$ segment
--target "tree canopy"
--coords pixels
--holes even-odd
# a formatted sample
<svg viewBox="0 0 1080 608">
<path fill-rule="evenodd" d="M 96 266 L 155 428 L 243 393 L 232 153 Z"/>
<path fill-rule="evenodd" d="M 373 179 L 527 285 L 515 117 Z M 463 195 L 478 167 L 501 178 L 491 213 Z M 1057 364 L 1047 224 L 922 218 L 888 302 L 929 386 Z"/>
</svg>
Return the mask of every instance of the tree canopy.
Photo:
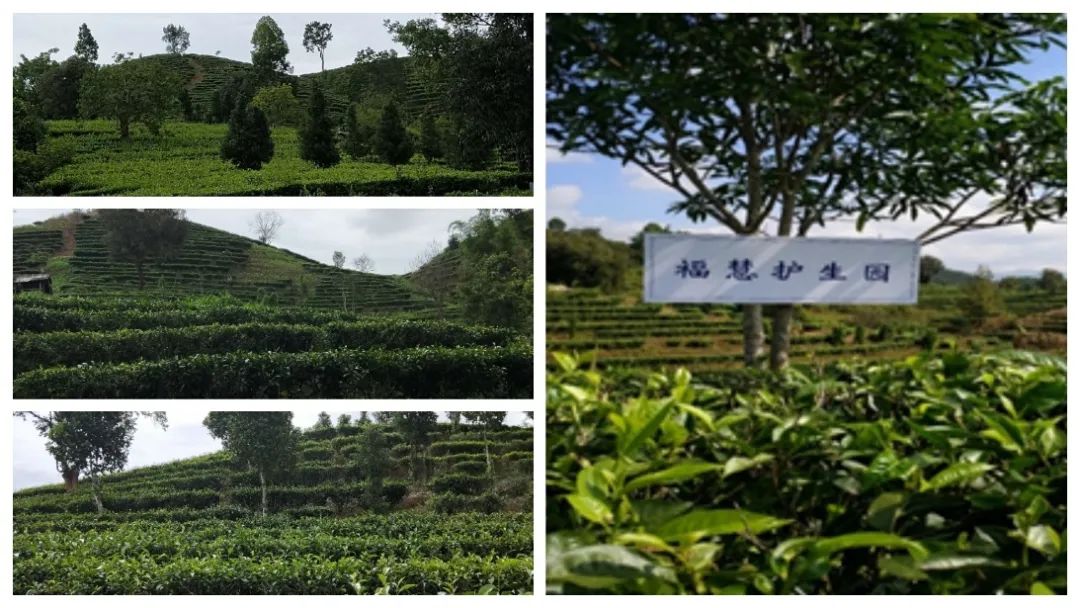
<svg viewBox="0 0 1080 608">
<path fill-rule="evenodd" d="M 187 30 L 182 26 L 178 26 L 173 24 L 169 24 L 163 28 L 162 41 L 166 43 L 166 51 L 171 54 L 182 54 L 190 47 L 190 36 Z"/>
<path fill-rule="evenodd" d="M 184 211 L 174 209 L 103 209 L 96 211 L 105 231 L 105 241 L 110 257 L 135 264 L 140 290 L 145 287 L 144 266 L 149 259 L 166 259 L 175 255 L 185 240 L 187 233 L 187 223 L 184 219 Z"/>
<path fill-rule="evenodd" d="M 252 46 L 251 61 L 261 83 L 266 84 L 275 81 L 278 74 L 291 73 L 293 68 L 286 58 L 289 52 L 289 48 L 282 31 L 274 19 L 268 16 L 263 16 L 258 20 L 252 35 L 251 42 Z"/>
<path fill-rule="evenodd" d="M 276 474 L 290 469 L 295 463 L 297 443 L 301 432 L 292 425 L 292 413 L 287 411 L 260 412 L 248 411 L 215 411 L 208 414 L 203 423 L 213 437 L 221 440 L 224 448 L 237 461 L 256 471 L 259 476 L 262 493 L 261 502 L 263 516 L 268 513 L 267 481 Z"/>
<path fill-rule="evenodd" d="M 92 63 L 97 61 L 99 48 L 98 45 L 86 23 L 82 23 L 79 28 L 76 43 L 74 47 L 75 56 L 88 62 Z"/>
<path fill-rule="evenodd" d="M 303 46 L 307 52 L 318 52 L 321 66 L 321 71 L 325 71 L 324 53 L 327 46 L 333 37 L 331 30 L 332 25 L 328 23 L 322 23 L 317 21 L 313 21 L 305 25 L 303 40 Z"/>
</svg>

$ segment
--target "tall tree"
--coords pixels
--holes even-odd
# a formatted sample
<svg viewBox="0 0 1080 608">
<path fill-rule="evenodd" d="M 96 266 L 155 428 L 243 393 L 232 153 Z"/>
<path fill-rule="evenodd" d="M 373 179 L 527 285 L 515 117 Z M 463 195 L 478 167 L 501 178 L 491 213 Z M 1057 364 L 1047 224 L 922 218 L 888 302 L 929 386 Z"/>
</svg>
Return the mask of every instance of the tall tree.
<svg viewBox="0 0 1080 608">
<path fill-rule="evenodd" d="M 376 131 L 366 122 L 361 124 L 357 115 L 359 108 L 358 104 L 352 103 L 343 117 L 343 126 L 345 133 L 345 139 L 343 143 L 344 150 L 353 160 L 358 160 L 372 153 L 372 142 Z"/>
<path fill-rule="evenodd" d="M 589 151 L 622 160 L 675 191 L 682 199 L 670 208 L 697 221 L 717 221 L 737 235 L 755 235 L 767 230 L 779 236 L 804 237 L 812 228 L 842 217 L 855 218 L 860 229 L 869 221 L 930 214 L 940 221 L 920 237 L 927 243 L 970 229 L 1051 220 L 1064 215 L 1064 89 L 1054 80 L 1023 89 L 1011 69 L 1029 49 L 1061 43 L 1066 23 L 1061 15 L 656 14 L 652 15 L 553 15 L 548 23 L 548 133 L 564 151 Z M 793 307 L 776 306 L 769 362 L 776 369 L 787 365 Z M 757 362 L 763 343 L 761 306 L 744 306 L 744 358 L 751 366 Z M 993 198 L 992 204 L 965 215 L 978 192 Z"/>
<path fill-rule="evenodd" d="M 305 25 L 303 40 L 303 44 L 307 52 L 318 52 L 320 59 L 321 67 L 321 71 L 325 72 L 324 52 L 328 44 L 332 39 L 331 24 L 313 21 Z"/>
<path fill-rule="evenodd" d="M 359 438 L 358 448 L 355 454 L 355 460 L 359 465 L 365 478 L 364 492 L 365 496 L 364 502 L 369 509 L 383 504 L 383 483 L 390 470 L 391 457 L 387 439 L 382 428 L 376 425 L 365 424 Z"/>
<path fill-rule="evenodd" d="M 110 257 L 117 260 L 134 264 L 137 272 L 139 290 L 143 289 L 145 285 L 144 265 L 151 259 L 164 260 L 175 256 L 182 246 L 187 234 L 187 224 L 182 210 L 168 209 L 102 209 L 97 212 L 104 229 L 104 238 Z"/>
<path fill-rule="evenodd" d="M 18 416 L 30 419 L 41 435 L 47 439 L 46 449 L 55 460 L 59 471 L 63 476 L 66 489 L 71 492 L 76 488 L 81 474 L 86 474 L 91 481 L 92 497 L 97 513 L 103 513 L 105 509 L 102 499 L 101 486 L 101 476 L 106 473 L 121 470 L 126 464 L 130 447 L 137 425 L 137 418 L 142 415 L 151 417 L 164 428 L 168 425 L 165 412 L 136 412 L 116 411 L 102 412 L 80 411 L 58 411 L 42 414 L 31 412 L 16 412 Z"/>
<path fill-rule="evenodd" d="M 275 148 L 268 121 L 262 111 L 242 97 L 237 99 L 229 118 L 227 133 L 221 145 L 221 158 L 242 169 L 257 170 L 272 159 Z"/>
<path fill-rule="evenodd" d="M 359 272 L 369 273 L 373 271 L 375 267 L 374 260 L 365 253 L 357 257 L 353 258 L 352 263 L 355 270 Z"/>
<path fill-rule="evenodd" d="M 177 26 L 171 23 L 163 28 L 163 32 L 162 41 L 166 43 L 166 51 L 171 54 L 182 54 L 190 47 L 190 37 L 188 31 L 182 26 Z"/>
<path fill-rule="evenodd" d="M 395 166 L 408 163 L 412 156 L 413 150 L 412 140 L 403 123 L 396 103 L 390 102 L 385 107 L 381 116 L 375 136 L 375 151 L 385 163 Z"/>
<path fill-rule="evenodd" d="M 300 157 L 322 168 L 330 167 L 340 162 L 340 155 L 336 149 L 333 125 L 330 118 L 325 96 L 321 85 L 317 80 L 312 80 L 312 91 L 310 97 L 307 118 L 300 134 L 301 142 Z"/>
<path fill-rule="evenodd" d="M 203 423 L 213 437 L 221 440 L 224 448 L 236 460 L 258 473 L 261 491 L 261 513 L 265 516 L 268 512 L 268 483 L 278 474 L 291 468 L 295 463 L 300 432 L 292 424 L 292 413 L 285 411 L 264 412 L 246 411 L 216 411 L 208 414 Z"/>
<path fill-rule="evenodd" d="M 332 255 L 332 264 L 336 267 L 334 268 L 342 269 L 344 266 L 347 258 L 343 252 L 335 250 Z"/>
<path fill-rule="evenodd" d="M 394 428 L 404 436 L 406 443 L 410 446 L 412 455 L 411 459 L 414 476 L 420 476 L 426 479 L 426 464 L 425 453 L 432 440 L 432 434 L 437 428 L 438 417 L 436 413 L 431 411 L 420 411 L 416 412 L 396 412 L 392 414 Z"/>
<path fill-rule="evenodd" d="M 251 43 L 253 47 L 251 55 L 252 63 L 260 84 L 270 84 L 277 80 L 279 75 L 285 73 L 291 73 L 292 67 L 286 58 L 289 51 L 288 45 L 282 31 L 275 21 L 270 16 L 263 16 L 258 21 L 252 34 Z"/>
<path fill-rule="evenodd" d="M 264 244 L 269 244 L 276 236 L 284 223 L 284 220 L 278 212 L 271 210 L 265 210 L 257 212 L 251 223 L 251 227 L 259 241 Z"/>
<path fill-rule="evenodd" d="M 442 135 L 440 133 L 433 114 L 429 112 L 424 114 L 421 122 L 420 141 L 420 151 L 427 161 L 432 161 L 438 158 L 442 157 Z"/>
<path fill-rule="evenodd" d="M 313 428 L 318 429 L 327 429 L 332 428 L 332 420 L 330 416 L 327 412 L 323 411 L 318 413 L 316 422 Z"/>
<path fill-rule="evenodd" d="M 134 61 L 118 54 L 116 63 L 91 72 L 83 80 L 78 103 L 81 115 L 88 118 L 100 117 L 117 119 L 119 126 L 120 137 L 127 140 L 130 136 L 130 125 L 134 122 L 140 122 L 154 134 L 158 133 L 167 118 L 174 115 L 181 84 L 176 75 L 159 62 L 151 61 Z"/>
<path fill-rule="evenodd" d="M 352 425 L 352 420 L 351 415 L 345 413 L 338 415 L 337 424 L 337 428 L 341 429 L 349 427 Z"/>
<path fill-rule="evenodd" d="M 90 30 L 86 23 L 82 23 L 79 28 L 76 43 L 74 47 L 75 56 L 87 62 L 92 63 L 97 62 L 99 47 Z"/>
</svg>

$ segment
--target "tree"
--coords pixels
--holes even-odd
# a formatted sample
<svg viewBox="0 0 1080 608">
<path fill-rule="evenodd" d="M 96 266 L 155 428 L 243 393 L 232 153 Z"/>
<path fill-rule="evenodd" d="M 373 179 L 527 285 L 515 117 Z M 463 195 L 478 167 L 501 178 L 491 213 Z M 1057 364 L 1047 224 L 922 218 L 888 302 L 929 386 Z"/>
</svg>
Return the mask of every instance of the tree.
<svg viewBox="0 0 1080 608">
<path fill-rule="evenodd" d="M 591 228 L 564 230 L 549 230 L 547 234 L 546 257 L 546 280 L 550 283 L 578 287 L 598 288 L 606 292 L 618 291 L 624 287 L 633 261 L 633 253 L 627 244 L 611 241 L 604 238 L 598 229 Z"/>
<path fill-rule="evenodd" d="M 227 132 L 221 146 L 221 158 L 242 169 L 257 170 L 272 159 L 275 149 L 268 122 L 262 111 L 240 98 L 230 115 Z"/>
<path fill-rule="evenodd" d="M 187 234 L 187 224 L 182 210 L 168 209 L 101 209 L 97 213 L 104 230 L 104 238 L 110 257 L 117 260 L 134 264 L 137 272 L 139 289 L 143 290 L 145 283 L 144 266 L 149 259 L 167 259 L 176 255 L 182 246 Z"/>
<path fill-rule="evenodd" d="M 567 226 L 565 222 L 561 219 L 557 217 L 553 217 L 548 221 L 547 225 L 547 229 L 551 231 L 562 232 L 566 230 Z"/>
<path fill-rule="evenodd" d="M 36 91 L 42 116 L 47 119 L 75 119 L 80 114 L 78 105 L 81 87 L 84 79 L 95 70 L 95 65 L 73 55 L 42 75 L 37 84 Z"/>
<path fill-rule="evenodd" d="M 392 413 L 392 422 L 396 430 L 402 434 L 411 449 L 411 458 L 414 477 L 417 476 L 418 471 L 424 470 L 426 479 L 426 468 L 423 463 L 425 451 L 432 441 L 432 433 L 437 429 L 438 417 L 436 413 L 431 411 L 420 411 L 418 412 L 398 412 Z"/>
<path fill-rule="evenodd" d="M 340 162 L 340 156 L 336 148 L 333 127 L 328 111 L 325 96 L 320 83 L 316 80 L 312 80 L 312 91 L 310 96 L 307 119 L 300 132 L 301 145 L 300 154 L 301 158 L 310 162 L 321 168 L 332 167 Z"/>
<path fill-rule="evenodd" d="M 428 74 L 433 81 L 446 82 L 444 95 L 451 121 L 445 153 L 449 162 L 458 167 L 479 168 L 489 161 L 494 149 L 516 162 L 521 171 L 530 171 L 532 166 L 532 112 L 533 50 L 531 13 L 456 13 L 443 15 L 441 24 L 430 18 L 390 24 L 389 29 L 395 40 L 407 48 L 416 68 Z"/>
<path fill-rule="evenodd" d="M 485 444 L 485 457 L 489 474 L 493 473 L 493 465 L 490 450 L 488 443 L 488 433 L 502 427 L 506 416 L 506 411 L 465 411 L 463 416 L 467 423 L 479 426 L 482 430 L 482 437 Z"/>
<path fill-rule="evenodd" d="M 251 101 L 251 105 L 260 109 L 265 115 L 270 126 L 294 125 L 299 124 L 302 114 L 300 104 L 293 92 L 292 86 L 283 82 L 282 84 L 264 87 L 258 90 Z"/>
<path fill-rule="evenodd" d="M 270 16 L 263 16 L 258 21 L 252 34 L 251 43 L 253 47 L 251 55 L 252 64 L 259 82 L 265 84 L 275 81 L 280 73 L 292 73 L 292 67 L 286 59 L 289 49 L 282 30 Z"/>
<path fill-rule="evenodd" d="M 77 37 L 77 41 L 74 47 L 75 56 L 91 64 L 97 61 L 99 48 L 98 45 L 86 23 L 82 23 L 79 28 Z"/>
<path fill-rule="evenodd" d="M 360 415 L 357 420 L 357 425 L 368 425 L 371 421 L 369 413 L 367 411 L 363 411 Z"/>
<path fill-rule="evenodd" d="M 91 479 L 92 497 L 96 509 L 99 514 L 105 510 L 101 495 L 101 476 L 106 473 L 121 470 L 126 464 L 130 447 L 140 415 L 148 416 L 163 427 L 168 426 L 165 412 L 136 412 L 114 411 L 102 412 L 80 411 L 59 411 L 42 414 L 31 412 L 16 412 L 19 417 L 31 419 L 40 434 L 47 439 L 46 449 L 55 459 L 58 470 L 63 476 L 66 490 L 70 492 L 76 489 L 80 475 L 85 473 Z"/>
<path fill-rule="evenodd" d="M 920 237 L 926 244 L 962 231 L 1015 223 L 1034 223 L 1064 216 L 1064 88 L 1055 79 L 1017 91 L 1018 78 L 1008 70 L 1027 49 L 1061 43 L 1065 18 L 1054 15 L 1021 15 L 660 14 L 654 15 L 566 15 L 548 16 L 548 134 L 564 151 L 592 152 L 619 159 L 675 191 L 681 199 L 670 208 L 696 221 L 717 221 L 737 235 L 756 235 L 768 229 L 778 236 L 799 237 L 838 218 L 853 217 L 860 230 L 867 222 L 930 215 L 939 221 Z M 787 365 L 793 306 L 775 306 L 769 361 L 774 370 Z M 763 343 L 761 306 L 743 306 L 744 360 L 756 365 Z M 979 193 L 996 197 L 989 205 L 966 216 L 970 201 Z"/>
<path fill-rule="evenodd" d="M 370 155 L 372 151 L 372 142 L 374 138 L 375 130 L 369 124 L 360 122 L 357 115 L 359 108 L 358 104 L 353 103 L 346 112 L 342 122 L 345 133 L 344 150 L 352 159 L 357 160 Z"/>
<path fill-rule="evenodd" d="M 186 29 L 182 26 L 177 26 L 173 24 L 169 24 L 163 28 L 162 41 L 166 43 L 166 52 L 172 54 L 182 54 L 190 47 L 190 36 Z"/>
<path fill-rule="evenodd" d="M 338 416 L 337 423 L 337 429 L 343 429 L 351 426 L 352 422 L 351 415 L 343 413 Z"/>
<path fill-rule="evenodd" d="M 313 21 L 305 25 L 303 40 L 303 45 L 307 52 L 318 52 L 320 59 L 321 67 L 321 71 L 325 72 L 324 52 L 328 44 L 332 39 L 331 24 Z"/>
<path fill-rule="evenodd" d="M 420 152 L 429 162 L 442 157 L 442 136 L 438 129 L 434 115 L 430 113 L 425 113 L 422 119 L 420 137 Z"/>
<path fill-rule="evenodd" d="M 352 263 L 356 271 L 360 272 L 369 273 L 373 271 L 375 267 L 374 261 L 366 253 L 352 259 Z"/>
<path fill-rule="evenodd" d="M 13 101 L 13 133 L 14 149 L 32 152 L 37 150 L 38 146 L 45 137 L 47 132 L 46 126 L 40 116 L 35 113 L 31 105 L 21 98 L 15 97 Z"/>
<path fill-rule="evenodd" d="M 252 221 L 250 225 L 256 236 L 257 240 L 264 244 L 269 244 L 277 235 L 280 229 L 284 225 L 284 220 L 280 214 L 275 211 L 269 210 L 265 210 L 257 213 Z"/>
<path fill-rule="evenodd" d="M 391 456 L 387 440 L 383 431 L 379 426 L 367 424 L 365 420 L 364 428 L 360 435 L 355 459 L 363 473 L 366 482 L 364 486 L 364 504 L 370 509 L 378 508 L 384 502 L 383 493 L 383 483 L 390 470 Z"/>
<path fill-rule="evenodd" d="M 332 255 L 332 262 L 335 267 L 339 269 L 343 268 L 346 261 L 346 256 L 340 251 L 335 250 Z"/>
<path fill-rule="evenodd" d="M 994 282 L 990 269 L 984 266 L 979 266 L 973 279 L 964 284 L 960 306 L 964 313 L 964 320 L 972 326 L 977 327 L 1004 311 L 1004 304 L 998 287 Z"/>
<path fill-rule="evenodd" d="M 156 135 L 168 117 L 174 115 L 178 97 L 177 93 L 181 85 L 175 74 L 166 68 L 163 63 L 154 61 L 135 61 L 119 56 L 118 62 L 87 74 L 81 87 L 78 104 L 81 114 L 88 118 L 101 117 L 118 119 L 121 139 L 130 138 L 130 125 L 134 122 L 140 122 Z"/>
<path fill-rule="evenodd" d="M 300 433 L 292 424 L 292 413 L 287 411 L 260 412 L 248 411 L 215 411 L 208 414 L 203 423 L 213 437 L 222 441 L 224 450 L 232 455 L 233 459 L 258 473 L 261 490 L 261 513 L 265 516 L 268 512 L 268 499 L 267 495 L 268 481 L 281 472 L 286 471 L 295 464 L 297 447 Z"/>
<path fill-rule="evenodd" d="M 1067 285 L 1066 279 L 1063 273 L 1054 269 L 1047 268 L 1042 271 L 1038 282 L 1039 288 L 1051 294 L 1058 294 L 1066 291 Z"/>
<path fill-rule="evenodd" d="M 923 255 L 919 261 L 919 283 L 928 285 L 934 276 L 945 270 L 945 265 L 941 260 L 933 256 Z"/>
<path fill-rule="evenodd" d="M 313 427 L 315 429 L 328 429 L 332 428 L 332 420 L 330 416 L 327 412 L 323 411 L 318 414 L 316 422 Z"/>
<path fill-rule="evenodd" d="M 396 167 L 399 165 L 408 163 L 414 153 L 411 139 L 403 124 L 396 104 L 390 101 L 385 107 L 381 116 L 375 136 L 375 151 L 384 162 Z"/>
<path fill-rule="evenodd" d="M 461 424 L 463 412 L 459 411 L 450 411 L 446 413 L 447 417 L 451 425 L 451 432 L 457 432 Z"/>
</svg>

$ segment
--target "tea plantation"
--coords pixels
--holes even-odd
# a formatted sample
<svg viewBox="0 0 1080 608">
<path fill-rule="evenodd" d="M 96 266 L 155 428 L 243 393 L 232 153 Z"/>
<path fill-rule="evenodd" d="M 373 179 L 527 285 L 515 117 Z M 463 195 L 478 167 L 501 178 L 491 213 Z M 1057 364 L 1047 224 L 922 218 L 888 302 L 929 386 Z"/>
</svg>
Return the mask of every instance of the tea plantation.
<svg viewBox="0 0 1080 608">
<path fill-rule="evenodd" d="M 1066 327 L 1066 292 L 1051 293 L 1036 289 L 1002 292 L 1003 310 L 977 327 L 960 305 L 964 297 L 962 287 L 947 285 L 923 286 L 917 307 L 847 306 L 800 306 L 792 335 L 792 361 L 805 363 L 822 362 L 861 356 L 876 360 L 901 358 L 928 349 L 960 345 L 977 350 L 992 350 L 1009 346 L 1032 348 L 1058 354 L 1065 353 Z M 609 294 L 594 290 L 551 288 L 548 293 L 546 312 L 549 351 L 577 352 L 595 359 L 598 366 L 606 368 L 686 368 L 696 371 L 709 371 L 743 365 L 741 315 L 732 305 L 666 305 L 642 303 L 637 295 Z"/>
<path fill-rule="evenodd" d="M 254 473 L 237 467 L 223 452 L 104 476 L 102 488 L 106 514 L 96 514 L 86 482 L 72 493 L 59 484 L 27 489 L 14 493 L 14 592 L 18 594 L 435 594 L 439 593 L 526 594 L 532 592 L 532 429 L 511 427 L 485 433 L 443 424 L 421 459 L 411 458 L 402 436 L 387 429 L 383 434 L 393 446 L 390 477 L 384 481 L 379 508 L 369 504 L 363 465 L 357 458 L 362 425 L 310 430 L 303 435 L 298 465 L 270 485 L 270 515 L 259 515 L 260 489 Z"/>
<path fill-rule="evenodd" d="M 438 302 L 404 276 L 379 275 L 339 269 L 229 233 L 192 223 L 177 256 L 147 264 L 141 291 L 134 264 L 113 259 L 106 250 L 101 224 L 93 215 L 67 219 L 62 230 L 53 223 L 16 230 L 13 266 L 17 272 L 49 272 L 55 294 L 19 294 L 14 302 L 16 396 L 38 398 L 259 397 L 282 398 L 526 398 L 532 395 L 532 352 L 527 338 L 514 330 L 477 324 L 452 305 Z"/>
<path fill-rule="evenodd" d="M 303 195 L 358 196 L 529 195 L 532 177 L 509 166 L 478 170 L 454 169 L 444 164 L 417 160 L 398 168 L 372 160 L 345 160 L 331 168 L 319 168 L 300 158 L 297 129 L 284 125 L 272 129 L 275 153 L 273 159 L 258 171 L 241 170 L 220 159 L 220 145 L 227 132 L 227 125 L 186 122 L 168 122 L 160 135 L 153 135 L 140 126 L 133 129 L 129 141 L 120 140 L 114 120 L 54 120 L 48 122 L 48 146 L 72 159 L 35 184 L 35 195 L 218 196 L 298 196 Z"/>
</svg>

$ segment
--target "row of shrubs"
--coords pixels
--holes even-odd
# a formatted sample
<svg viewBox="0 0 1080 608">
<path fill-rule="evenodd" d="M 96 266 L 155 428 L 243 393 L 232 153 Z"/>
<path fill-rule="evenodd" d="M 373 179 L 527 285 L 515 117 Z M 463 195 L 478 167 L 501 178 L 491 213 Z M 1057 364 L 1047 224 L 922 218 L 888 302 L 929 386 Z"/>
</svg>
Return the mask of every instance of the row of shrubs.
<svg viewBox="0 0 1080 608">
<path fill-rule="evenodd" d="M 524 343 L 505 347 L 429 347 L 395 350 L 340 350 L 300 353 L 235 353 L 203 355 L 133 363 L 84 364 L 77 367 L 37 369 L 23 373 L 14 380 L 15 398 L 464 398 L 532 398 L 532 349 Z"/>
<path fill-rule="evenodd" d="M 440 321 L 394 320 L 358 322 L 333 322 L 321 325 L 292 325 L 276 323 L 247 323 L 236 325 L 214 325 L 142 330 L 134 329 L 110 331 L 17 332 L 14 337 L 14 365 L 16 374 L 37 368 L 80 364 L 87 362 L 123 362 L 160 359 L 198 354 L 226 353 L 236 351 L 267 352 L 300 352 L 350 348 L 378 347 L 392 349 L 426 346 L 504 346 L 516 338 L 511 330 Z"/>
</svg>

